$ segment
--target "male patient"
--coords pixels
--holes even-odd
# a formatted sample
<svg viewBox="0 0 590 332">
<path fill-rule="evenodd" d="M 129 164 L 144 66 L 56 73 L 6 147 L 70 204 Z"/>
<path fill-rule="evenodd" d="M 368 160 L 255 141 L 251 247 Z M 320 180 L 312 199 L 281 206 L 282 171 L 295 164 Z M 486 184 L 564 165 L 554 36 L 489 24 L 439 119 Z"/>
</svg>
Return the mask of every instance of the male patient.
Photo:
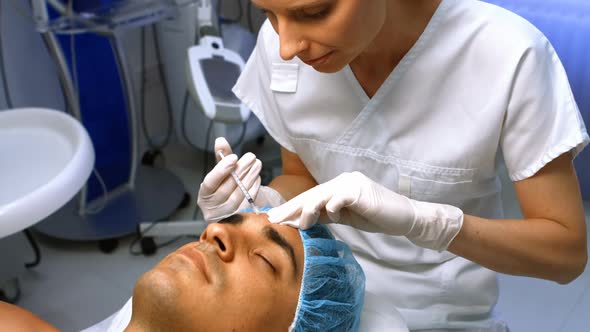
<svg viewBox="0 0 590 332">
<path fill-rule="evenodd" d="M 132 298 L 120 311 L 87 331 L 324 331 L 357 331 L 363 303 L 365 277 L 346 244 L 335 240 L 325 226 L 317 225 L 305 231 L 287 226 L 269 223 L 266 214 L 243 213 L 229 217 L 217 223 L 210 224 L 201 236 L 199 241 L 185 245 L 166 257 L 137 281 Z"/>
</svg>

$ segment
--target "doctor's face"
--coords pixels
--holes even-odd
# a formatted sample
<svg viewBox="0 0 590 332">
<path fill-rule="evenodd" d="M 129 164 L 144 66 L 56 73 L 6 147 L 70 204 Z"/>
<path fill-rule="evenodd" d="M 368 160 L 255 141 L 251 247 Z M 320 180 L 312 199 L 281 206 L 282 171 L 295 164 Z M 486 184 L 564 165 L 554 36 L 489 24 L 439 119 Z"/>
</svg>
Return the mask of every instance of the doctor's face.
<svg viewBox="0 0 590 332">
<path fill-rule="evenodd" d="M 250 213 L 245 213 L 208 226 L 201 236 L 200 241 L 187 244 L 168 256 L 139 279 L 134 289 L 133 312 L 130 326 L 156 328 L 160 327 L 172 331 L 286 331 L 294 318 L 301 284 L 304 260 L 302 240 L 297 229 L 269 223 L 266 214 L 257 215 Z"/>
<path fill-rule="evenodd" d="M 301 60 L 318 71 L 328 73 L 339 71 L 367 49 L 383 27 L 386 17 L 388 0 L 252 0 L 253 4 L 265 12 L 274 29 L 280 37 L 280 55 L 285 60 L 290 60 L 296 56 Z"/>
</svg>

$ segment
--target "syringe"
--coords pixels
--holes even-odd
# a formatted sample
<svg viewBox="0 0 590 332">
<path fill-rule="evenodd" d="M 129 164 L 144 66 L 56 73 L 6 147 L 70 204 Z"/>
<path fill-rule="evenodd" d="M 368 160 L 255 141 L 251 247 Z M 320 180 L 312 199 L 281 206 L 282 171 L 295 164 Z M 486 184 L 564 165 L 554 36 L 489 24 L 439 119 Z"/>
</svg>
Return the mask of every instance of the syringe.
<svg viewBox="0 0 590 332">
<path fill-rule="evenodd" d="M 249 193 L 239 178 L 235 171 L 231 171 L 231 175 L 235 181 L 237 185 L 244 195 L 251 207 L 254 212 L 258 215 L 261 213 L 255 204 L 254 201 Z M 222 151 L 220 150 L 219 149 L 218 154 L 222 160 L 225 157 Z"/>
</svg>

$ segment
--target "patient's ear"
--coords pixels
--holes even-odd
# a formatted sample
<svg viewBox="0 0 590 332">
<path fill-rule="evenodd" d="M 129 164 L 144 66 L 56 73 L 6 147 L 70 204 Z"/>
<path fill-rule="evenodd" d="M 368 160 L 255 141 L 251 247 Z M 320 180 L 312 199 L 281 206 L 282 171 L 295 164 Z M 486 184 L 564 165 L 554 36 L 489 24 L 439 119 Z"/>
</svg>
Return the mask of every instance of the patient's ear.
<svg viewBox="0 0 590 332">
<path fill-rule="evenodd" d="M 32 313 L 17 306 L 0 301 L 0 320 L 3 330 L 8 331 L 31 332 L 59 332 L 59 330 L 50 324 L 42 320 Z"/>
</svg>

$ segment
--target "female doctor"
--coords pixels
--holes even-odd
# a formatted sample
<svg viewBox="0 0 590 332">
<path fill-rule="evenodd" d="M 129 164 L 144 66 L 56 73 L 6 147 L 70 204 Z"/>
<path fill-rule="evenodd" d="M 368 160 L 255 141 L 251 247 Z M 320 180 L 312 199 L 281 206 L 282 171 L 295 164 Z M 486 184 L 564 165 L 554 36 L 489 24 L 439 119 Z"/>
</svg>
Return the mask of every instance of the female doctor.
<svg viewBox="0 0 590 332">
<path fill-rule="evenodd" d="M 258 204 L 278 206 L 269 212 L 269 220 L 306 228 L 318 221 L 328 223 L 335 235 L 350 245 L 367 274 L 367 292 L 380 296 L 384 312 L 399 310 L 411 330 L 459 329 L 489 331 L 506 331 L 506 326 L 491 315 L 498 296 L 496 272 L 547 279 L 563 284 L 574 280 L 584 269 L 587 260 L 585 223 L 580 191 L 571 159 L 590 141 L 559 58 L 546 38 L 524 19 L 498 7 L 473 0 L 251 0 L 269 17 L 260 31 L 256 47 L 233 91 L 251 109 L 282 148 L 283 174 L 272 181 L 268 187 L 259 185 L 261 164 L 250 152 L 239 159 L 233 154 L 223 159 L 206 177 L 199 191 L 198 203 L 208 221 L 216 221 L 247 205 L 228 172 L 236 169 Z M 514 184 L 524 220 L 504 220 L 497 169 L 504 163 Z M 232 153 L 226 141 L 218 138 L 215 149 Z"/>
</svg>

